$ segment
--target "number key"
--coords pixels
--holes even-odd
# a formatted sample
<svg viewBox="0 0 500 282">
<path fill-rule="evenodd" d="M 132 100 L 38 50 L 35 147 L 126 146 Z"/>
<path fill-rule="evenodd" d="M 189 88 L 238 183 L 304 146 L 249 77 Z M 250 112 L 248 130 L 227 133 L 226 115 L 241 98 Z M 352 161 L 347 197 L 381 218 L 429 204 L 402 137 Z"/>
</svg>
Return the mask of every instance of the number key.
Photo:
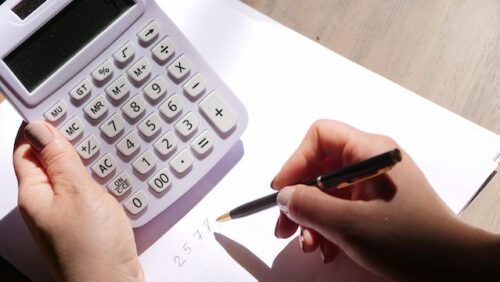
<svg viewBox="0 0 500 282">
<path fill-rule="evenodd" d="M 140 147 L 140 140 L 136 132 L 132 131 L 115 145 L 115 146 L 120 153 L 127 157 L 131 155 L 137 151 Z"/>
<path fill-rule="evenodd" d="M 174 94 L 163 103 L 159 108 L 161 112 L 168 120 L 172 120 L 174 118 L 181 112 L 183 107 L 180 98 L 175 94 Z"/>
<path fill-rule="evenodd" d="M 167 155 L 174 150 L 177 146 L 178 141 L 177 138 L 173 132 L 169 131 L 163 135 L 154 143 L 154 147 L 161 155 L 165 156 Z"/>
<path fill-rule="evenodd" d="M 136 171 L 143 175 L 147 173 L 153 169 L 156 164 L 158 159 L 157 158 L 151 150 L 148 150 L 144 153 L 134 161 L 132 165 Z"/>
<path fill-rule="evenodd" d="M 165 189 L 169 188 L 172 182 L 172 176 L 169 171 L 165 168 L 164 168 L 157 174 L 151 179 L 148 182 L 149 186 L 155 191 L 159 193 L 163 192 Z"/>
<path fill-rule="evenodd" d="M 128 199 L 125 201 L 124 205 L 127 211 L 134 215 L 138 214 L 147 207 L 149 201 L 147 195 L 141 190 L 137 192 Z"/>
<path fill-rule="evenodd" d="M 158 115 L 159 114 L 153 113 L 138 125 L 138 128 L 143 135 L 147 137 L 151 137 L 152 136 L 161 130 L 162 125 L 162 121 Z"/>
<path fill-rule="evenodd" d="M 167 88 L 167 84 L 165 80 L 165 79 L 160 76 L 158 76 L 150 82 L 143 90 L 144 94 L 150 98 L 151 100 L 155 101 L 157 100 L 166 93 Z"/>
<path fill-rule="evenodd" d="M 194 132 L 195 132 L 199 124 L 199 120 L 197 118 L 194 113 L 190 112 L 184 116 L 175 126 L 176 129 L 179 134 L 184 137 L 188 137 L 190 135 Z"/>
<path fill-rule="evenodd" d="M 122 106 L 122 110 L 129 118 L 134 119 L 136 118 L 146 110 L 146 103 L 142 95 L 138 94 L 131 99 Z"/>
<path fill-rule="evenodd" d="M 124 128 L 125 123 L 124 122 L 123 118 L 117 113 L 116 113 L 107 120 L 100 126 L 100 129 L 103 134 L 110 138 L 113 138 L 119 134 Z"/>
</svg>

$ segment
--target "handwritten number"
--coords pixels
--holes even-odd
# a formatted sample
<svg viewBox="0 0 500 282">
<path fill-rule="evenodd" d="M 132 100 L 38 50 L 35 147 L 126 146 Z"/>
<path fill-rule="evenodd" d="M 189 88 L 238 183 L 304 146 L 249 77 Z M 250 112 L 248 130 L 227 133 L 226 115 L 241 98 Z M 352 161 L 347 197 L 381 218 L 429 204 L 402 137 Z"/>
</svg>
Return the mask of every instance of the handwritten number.
<svg viewBox="0 0 500 282">
<path fill-rule="evenodd" d="M 175 256 L 174 258 L 174 262 L 177 266 L 178 264 L 178 267 L 182 267 L 184 265 L 185 261 L 185 259 L 181 259 L 179 256 Z"/>
</svg>

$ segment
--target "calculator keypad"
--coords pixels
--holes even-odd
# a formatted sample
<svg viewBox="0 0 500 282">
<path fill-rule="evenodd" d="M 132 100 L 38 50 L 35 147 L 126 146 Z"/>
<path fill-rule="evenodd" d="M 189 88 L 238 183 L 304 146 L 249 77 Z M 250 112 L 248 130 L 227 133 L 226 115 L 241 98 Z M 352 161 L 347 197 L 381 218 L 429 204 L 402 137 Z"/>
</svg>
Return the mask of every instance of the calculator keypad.
<svg viewBox="0 0 500 282">
<path fill-rule="evenodd" d="M 182 53 L 182 44 L 177 45 L 173 34 L 163 34 L 156 21 L 151 21 L 136 33 L 137 38 L 129 38 L 113 48 L 106 58 L 98 60 L 98 68 L 93 68 L 68 90 L 68 101 L 62 99 L 47 107 L 43 115 L 48 122 L 61 123 L 59 129 L 66 138 L 72 142 L 81 158 L 98 181 L 121 203 L 133 220 L 141 217 L 152 203 L 166 198 L 177 189 L 187 190 L 183 183 L 205 165 L 218 148 L 229 149 L 224 142 L 239 121 L 223 98 L 213 88 L 210 74 L 198 68 L 196 60 L 191 61 L 189 53 Z"/>
</svg>

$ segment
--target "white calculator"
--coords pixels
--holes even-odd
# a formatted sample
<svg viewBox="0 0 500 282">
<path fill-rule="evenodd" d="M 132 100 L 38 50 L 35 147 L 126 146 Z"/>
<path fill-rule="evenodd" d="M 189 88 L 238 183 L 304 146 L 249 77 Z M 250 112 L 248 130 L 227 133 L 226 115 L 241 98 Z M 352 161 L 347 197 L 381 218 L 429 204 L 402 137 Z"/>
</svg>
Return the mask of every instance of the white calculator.
<svg viewBox="0 0 500 282">
<path fill-rule="evenodd" d="M 228 152 L 239 139 L 247 125 L 247 114 L 243 105 L 200 56 L 181 32 L 153 0 L 0 0 L 0 88 L 26 121 L 44 120 L 53 124 L 73 145 L 93 177 L 122 204 L 134 228 L 145 224 L 176 201 L 206 175 Z"/>
</svg>

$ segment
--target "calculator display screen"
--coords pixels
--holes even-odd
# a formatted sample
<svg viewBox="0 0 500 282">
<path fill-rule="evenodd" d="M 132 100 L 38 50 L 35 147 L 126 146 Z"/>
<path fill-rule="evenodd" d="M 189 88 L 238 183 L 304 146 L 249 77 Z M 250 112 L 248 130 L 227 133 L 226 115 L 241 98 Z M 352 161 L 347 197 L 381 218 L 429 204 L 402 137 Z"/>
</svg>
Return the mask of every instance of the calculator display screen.
<svg viewBox="0 0 500 282">
<path fill-rule="evenodd" d="M 136 3 L 132 0 L 74 0 L 6 57 L 4 61 L 30 93 L 45 80 L 83 48 L 94 38 L 107 27 L 111 24 L 121 15 Z"/>
</svg>

